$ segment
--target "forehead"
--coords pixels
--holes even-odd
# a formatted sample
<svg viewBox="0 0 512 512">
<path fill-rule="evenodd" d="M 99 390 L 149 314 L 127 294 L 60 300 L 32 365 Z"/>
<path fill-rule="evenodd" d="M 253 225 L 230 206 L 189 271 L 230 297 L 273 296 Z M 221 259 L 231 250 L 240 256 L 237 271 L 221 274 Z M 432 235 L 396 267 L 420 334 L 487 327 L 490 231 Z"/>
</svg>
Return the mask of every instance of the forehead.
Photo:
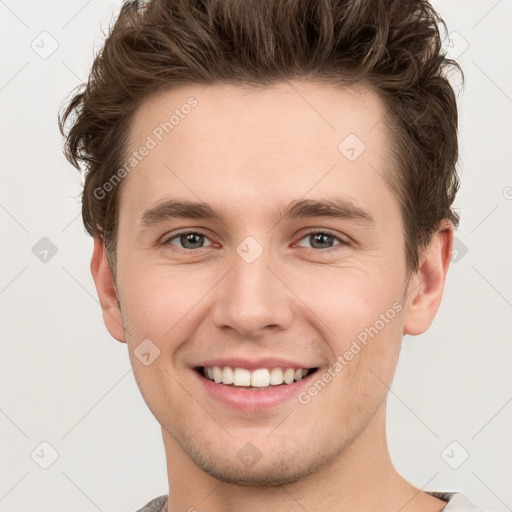
<svg viewBox="0 0 512 512">
<path fill-rule="evenodd" d="M 325 145 L 330 144 L 331 138 L 336 142 L 343 134 L 354 133 L 367 140 L 372 136 L 372 142 L 382 134 L 382 129 L 377 129 L 373 135 L 368 134 L 383 120 L 385 112 L 383 103 L 374 91 L 362 86 L 342 87 L 331 84 L 295 81 L 289 81 L 267 86 L 234 85 L 225 83 L 215 83 L 208 86 L 185 86 L 171 89 L 150 96 L 137 110 L 132 121 L 130 133 L 130 146 L 134 147 L 149 134 L 158 142 L 173 144 L 170 135 L 183 136 L 181 142 L 189 135 L 204 137 L 204 142 L 240 142 L 244 140 L 255 146 L 260 142 L 269 143 L 295 142 L 301 135 L 304 141 L 310 141 L 312 146 L 318 146 L 321 139 L 325 139 Z M 258 135 L 249 141 L 248 136 Z"/>
<path fill-rule="evenodd" d="M 384 122 L 385 108 L 379 97 L 370 90 L 360 87 L 344 88 L 326 84 L 292 81 L 265 87 L 239 86 L 221 83 L 204 86 L 185 86 L 165 91 L 152 96 L 138 108 L 132 120 L 126 163 L 131 164 L 121 196 L 121 206 L 126 200 L 123 196 L 129 195 L 137 208 L 142 209 L 172 195 L 198 200 L 217 199 L 229 207 L 229 200 L 237 201 L 239 207 L 259 204 L 257 198 L 266 203 L 279 201 L 285 194 L 296 200 L 311 192 L 320 195 L 332 192 L 335 187 L 343 189 L 348 197 L 372 196 L 388 185 L 384 177 L 389 174 L 392 163 L 389 157 L 389 136 Z"/>
</svg>

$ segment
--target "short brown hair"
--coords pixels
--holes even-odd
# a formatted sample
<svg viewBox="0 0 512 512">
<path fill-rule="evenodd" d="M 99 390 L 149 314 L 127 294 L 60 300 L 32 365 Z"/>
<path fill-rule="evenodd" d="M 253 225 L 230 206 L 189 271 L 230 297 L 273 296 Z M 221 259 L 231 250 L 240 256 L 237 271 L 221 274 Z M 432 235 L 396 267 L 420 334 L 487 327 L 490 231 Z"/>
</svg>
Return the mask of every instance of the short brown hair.
<svg viewBox="0 0 512 512">
<path fill-rule="evenodd" d="M 65 138 L 65 155 L 78 170 L 83 163 L 86 172 L 82 201 L 82 218 L 90 235 L 102 237 L 109 261 L 115 270 L 119 196 L 122 183 L 101 199 L 94 192 L 112 178 L 124 159 L 130 126 L 135 111 L 151 94 L 177 86 L 221 82 L 243 85 L 267 86 L 292 79 L 330 83 L 342 86 L 359 84 L 369 86 L 384 101 L 396 171 L 388 181 L 397 191 L 403 217 L 407 268 L 409 272 L 418 270 L 419 255 L 443 219 L 450 219 L 457 228 L 459 219 L 452 206 L 459 184 L 456 168 L 458 154 L 456 97 L 445 72 L 451 68 L 463 74 L 458 64 L 443 54 L 440 27 L 446 24 L 426 0 L 151 0 L 147 2 L 132 0 L 124 3 L 118 17 L 94 63 L 88 81 L 72 98 L 59 116 L 59 126 Z"/>
</svg>

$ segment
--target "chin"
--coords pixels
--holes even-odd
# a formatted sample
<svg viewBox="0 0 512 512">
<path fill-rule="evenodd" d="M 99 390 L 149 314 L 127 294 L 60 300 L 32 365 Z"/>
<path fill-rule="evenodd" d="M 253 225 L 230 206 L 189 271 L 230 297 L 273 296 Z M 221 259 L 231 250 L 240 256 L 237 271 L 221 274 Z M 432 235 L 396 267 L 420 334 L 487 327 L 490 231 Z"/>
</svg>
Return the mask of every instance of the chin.
<svg viewBox="0 0 512 512">
<path fill-rule="evenodd" d="M 223 482 L 242 486 L 255 487 L 276 487 L 302 480 L 317 471 L 323 466 L 328 464 L 330 460 L 334 458 L 334 454 L 328 457 L 309 449 L 296 449 L 292 452 L 270 450 L 266 453 L 259 452 L 259 459 L 255 462 L 249 462 L 245 465 L 237 453 L 230 455 L 227 450 L 223 451 L 216 445 L 211 451 L 198 446 L 197 441 L 189 440 L 184 443 L 180 443 L 183 449 L 194 464 L 211 477 Z"/>
<path fill-rule="evenodd" d="M 300 466 L 297 465 L 289 466 L 278 461 L 257 468 L 245 468 L 242 466 L 236 467 L 232 464 L 228 465 L 219 464 L 214 461 L 203 461 L 202 466 L 198 460 L 192 459 L 204 472 L 220 481 L 241 486 L 254 487 L 276 487 L 295 482 L 303 479 L 313 473 L 318 469 L 318 465 Z"/>
</svg>

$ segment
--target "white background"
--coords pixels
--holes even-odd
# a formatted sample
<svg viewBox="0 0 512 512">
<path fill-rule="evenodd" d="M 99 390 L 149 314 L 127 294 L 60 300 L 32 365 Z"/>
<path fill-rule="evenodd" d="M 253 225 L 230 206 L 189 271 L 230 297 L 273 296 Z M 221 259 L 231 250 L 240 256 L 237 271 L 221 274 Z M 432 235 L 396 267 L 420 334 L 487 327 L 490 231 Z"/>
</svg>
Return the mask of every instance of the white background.
<svg viewBox="0 0 512 512">
<path fill-rule="evenodd" d="M 0 511 L 127 511 L 137 509 L 155 496 L 167 493 L 166 467 L 159 425 L 146 407 L 135 384 L 125 345 L 112 340 L 104 326 L 89 269 L 92 241 L 82 227 L 80 215 L 81 177 L 62 156 L 56 113 L 72 89 L 87 78 L 93 55 L 121 2 L 94 0 L 0 0 L 0 139 L 1 149 L 0 222 L 1 228 L 0 301 Z M 454 48 L 466 75 L 466 89 L 459 102 L 462 187 L 456 203 L 462 217 L 457 236 L 463 248 L 451 267 L 441 309 L 431 329 L 420 337 L 405 337 L 397 374 L 389 396 L 388 432 L 391 455 L 398 470 L 417 487 L 429 490 L 458 490 L 487 511 L 503 512 L 512 509 L 512 271 L 512 183 L 511 160 L 512 67 L 510 63 L 512 0 L 452 0 L 433 4 L 446 17 Z M 49 237 L 58 252 L 44 264 L 31 250 L 42 237 Z M 59 44 L 54 53 L 43 59 L 30 45 L 44 47 Z M 48 469 L 42 469 L 36 462 L 49 464 L 53 448 L 59 457 Z M 450 467 L 463 457 L 466 451 L 470 456 L 457 470 Z"/>
</svg>

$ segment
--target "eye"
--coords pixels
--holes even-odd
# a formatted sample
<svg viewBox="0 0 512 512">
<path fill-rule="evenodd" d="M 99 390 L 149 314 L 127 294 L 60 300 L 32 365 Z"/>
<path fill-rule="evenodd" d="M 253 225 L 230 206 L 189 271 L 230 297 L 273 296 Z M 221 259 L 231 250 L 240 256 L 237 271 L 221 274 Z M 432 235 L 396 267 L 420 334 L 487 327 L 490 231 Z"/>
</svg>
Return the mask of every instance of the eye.
<svg viewBox="0 0 512 512">
<path fill-rule="evenodd" d="M 199 249 L 210 245 L 205 246 L 203 241 L 208 240 L 206 235 L 200 232 L 196 231 L 188 231 L 175 234 L 168 238 L 164 239 L 163 244 L 176 245 L 181 249 L 188 250 Z M 172 242 L 177 239 L 178 244 Z"/>
<path fill-rule="evenodd" d="M 214 245 L 205 234 L 199 231 L 185 231 L 168 237 L 163 240 L 162 245 L 172 245 L 186 251 L 195 250 L 206 247 L 210 247 Z M 348 242 L 344 240 L 340 237 L 324 230 L 316 230 L 305 234 L 300 240 L 307 240 L 312 246 L 306 249 L 321 250 L 328 250 L 340 245 L 348 245 Z M 296 245 L 304 247 L 300 242 Z M 205 244 L 205 240 L 211 243 Z"/>
<path fill-rule="evenodd" d="M 327 231 L 322 231 L 311 231 L 303 236 L 301 240 L 307 239 L 311 244 L 313 249 L 330 249 L 338 245 L 348 245 L 348 243 L 341 238 Z M 333 243 L 335 240 L 339 243 L 335 245 Z"/>
</svg>

